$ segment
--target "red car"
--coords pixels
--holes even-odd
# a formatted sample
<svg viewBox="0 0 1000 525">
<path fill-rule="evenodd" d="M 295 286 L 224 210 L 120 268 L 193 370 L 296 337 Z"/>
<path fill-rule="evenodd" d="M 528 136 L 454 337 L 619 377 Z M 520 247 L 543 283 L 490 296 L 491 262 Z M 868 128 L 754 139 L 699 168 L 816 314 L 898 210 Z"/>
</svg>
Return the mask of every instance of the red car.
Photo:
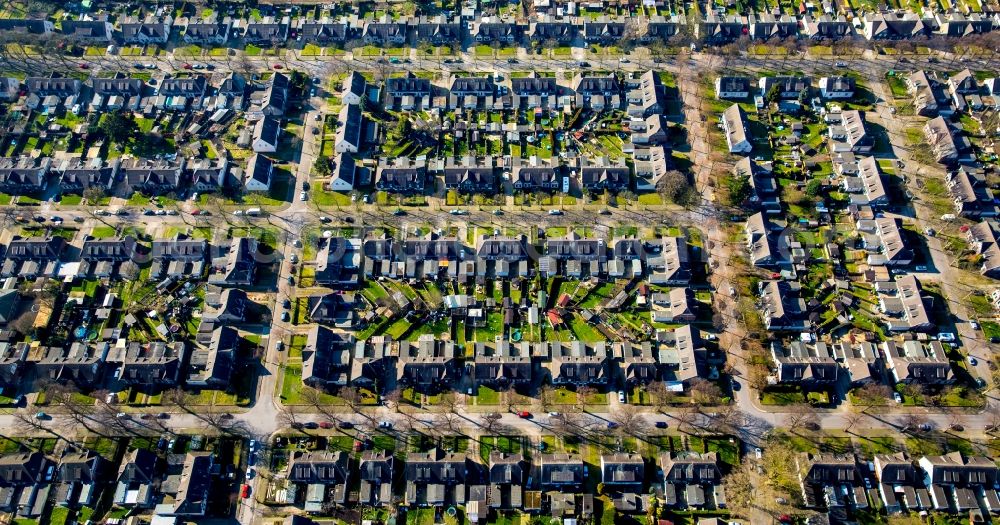
<svg viewBox="0 0 1000 525">
<path fill-rule="evenodd" d="M 279 70 L 277 69 L 281 69 L 284 67 L 280 64 L 275 64 L 273 65 L 273 69 Z"/>
<path fill-rule="evenodd" d="M 364 449 L 363 448 L 363 444 L 360 440 L 355 440 L 353 446 L 355 452 L 359 452 Z"/>
<path fill-rule="evenodd" d="M 331 422 L 325 421 L 319 423 L 319 427 L 323 429 L 330 429 L 334 426 Z"/>
<path fill-rule="evenodd" d="M 188 63 L 184 63 L 182 66 L 183 69 L 192 69 L 192 65 Z"/>
<path fill-rule="evenodd" d="M 528 419 L 532 417 L 531 413 L 527 411 L 521 411 L 516 414 L 521 418 Z"/>
<path fill-rule="evenodd" d="M 81 69 L 89 69 L 89 64 L 85 63 L 79 63 L 78 66 Z"/>
<path fill-rule="evenodd" d="M 243 484 L 241 488 L 241 493 L 240 491 L 241 498 L 245 499 L 249 497 L 251 489 L 251 487 L 247 484 Z"/>
</svg>

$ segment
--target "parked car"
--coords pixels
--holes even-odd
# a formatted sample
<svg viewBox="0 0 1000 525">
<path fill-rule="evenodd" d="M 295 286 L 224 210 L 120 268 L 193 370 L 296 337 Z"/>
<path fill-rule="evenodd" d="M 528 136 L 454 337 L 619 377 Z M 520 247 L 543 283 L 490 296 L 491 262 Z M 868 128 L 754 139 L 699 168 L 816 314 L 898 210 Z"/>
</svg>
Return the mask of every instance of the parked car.
<svg viewBox="0 0 1000 525">
<path fill-rule="evenodd" d="M 655 427 L 660 429 L 664 429 L 668 427 L 668 423 L 665 421 L 659 421 L 655 422 Z"/>
<path fill-rule="evenodd" d="M 896 403 L 900 403 L 900 405 L 903 401 L 902 397 L 901 397 L 900 393 L 896 392 L 893 393 L 893 398 Z"/>
<path fill-rule="evenodd" d="M 550 215 L 556 216 L 560 215 L 563 215 L 563 211 L 561 210 L 556 209 L 552 209 L 548 211 L 549 216 Z"/>
<path fill-rule="evenodd" d="M 242 499 L 246 499 L 250 496 L 251 490 L 251 488 L 249 484 L 243 484 L 241 488 L 241 490 L 240 494 Z"/>
<path fill-rule="evenodd" d="M 618 397 L 619 403 L 626 403 L 626 395 L 624 391 L 618 391 Z"/>
<path fill-rule="evenodd" d="M 340 421 L 338 424 L 338 428 L 343 429 L 349 429 L 353 428 L 353 424 L 351 422 L 345 421 Z"/>
<path fill-rule="evenodd" d="M 323 429 L 330 429 L 334 426 L 331 422 L 325 421 L 319 423 L 319 427 Z"/>
<path fill-rule="evenodd" d="M 526 411 L 519 411 L 521 412 L 517 412 L 518 417 L 525 419 L 529 419 L 533 416 L 530 412 Z"/>
<path fill-rule="evenodd" d="M 393 427 L 392 423 L 386 420 L 384 420 L 379 423 L 379 427 L 382 428 L 386 429 L 390 429 Z"/>
</svg>

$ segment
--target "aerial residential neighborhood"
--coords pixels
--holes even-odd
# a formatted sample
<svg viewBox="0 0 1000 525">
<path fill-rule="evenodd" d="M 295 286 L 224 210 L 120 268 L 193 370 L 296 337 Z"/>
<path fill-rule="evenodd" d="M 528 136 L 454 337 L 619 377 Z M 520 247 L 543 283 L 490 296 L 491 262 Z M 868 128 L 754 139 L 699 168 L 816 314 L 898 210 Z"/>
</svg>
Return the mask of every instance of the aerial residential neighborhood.
<svg viewBox="0 0 1000 525">
<path fill-rule="evenodd" d="M 15 525 L 334 524 L 956 524 L 1000 521 L 1000 356 L 1000 159 L 999 3 L 993 2 L 743 2 L 659 0 L 603 3 L 554 0 L 447 2 L 13 0 L 0 8 L 0 520 Z"/>
</svg>

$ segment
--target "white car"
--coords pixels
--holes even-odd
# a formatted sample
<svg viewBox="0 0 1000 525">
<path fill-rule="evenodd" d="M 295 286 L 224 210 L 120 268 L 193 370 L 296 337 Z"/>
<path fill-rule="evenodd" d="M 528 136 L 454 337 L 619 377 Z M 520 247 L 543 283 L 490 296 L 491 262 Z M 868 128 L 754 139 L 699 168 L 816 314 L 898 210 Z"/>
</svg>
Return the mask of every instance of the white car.
<svg viewBox="0 0 1000 525">
<path fill-rule="evenodd" d="M 980 328 L 980 326 L 978 322 L 973 320 L 974 321 L 969 321 L 969 326 L 974 330 L 979 330 Z"/>
<path fill-rule="evenodd" d="M 548 214 L 551 215 L 557 216 L 558 215 L 563 215 L 563 211 L 557 209 L 553 209 L 548 211 Z"/>
<path fill-rule="evenodd" d="M 944 342 L 954 342 L 956 339 L 955 334 L 951 333 L 940 333 L 936 336 L 938 340 Z"/>
<path fill-rule="evenodd" d="M 762 449 L 759 447 L 755 447 L 754 451 L 756 459 L 761 459 L 762 457 Z"/>
<path fill-rule="evenodd" d="M 300 194 L 300 201 L 305 201 L 307 198 L 307 194 L 305 191 L 301 191 Z"/>
<path fill-rule="evenodd" d="M 904 401 L 903 400 L 901 396 L 898 392 L 894 392 L 893 394 L 893 398 L 895 402 L 900 404 Z"/>
<path fill-rule="evenodd" d="M 618 397 L 619 403 L 626 403 L 626 399 L 625 392 L 623 391 L 618 391 Z"/>
</svg>

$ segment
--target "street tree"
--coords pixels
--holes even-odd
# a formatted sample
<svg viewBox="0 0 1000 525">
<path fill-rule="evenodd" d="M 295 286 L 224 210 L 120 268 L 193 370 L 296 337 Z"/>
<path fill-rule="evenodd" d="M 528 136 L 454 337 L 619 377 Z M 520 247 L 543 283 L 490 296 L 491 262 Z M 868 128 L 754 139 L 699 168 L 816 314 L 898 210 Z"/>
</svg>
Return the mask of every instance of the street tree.
<svg viewBox="0 0 1000 525">
<path fill-rule="evenodd" d="M 596 394 L 596 389 L 589 386 L 582 386 L 577 389 L 575 401 L 575 405 L 578 412 L 586 412 L 586 402 Z"/>
<path fill-rule="evenodd" d="M 668 408 L 677 395 L 669 389 L 663 381 L 654 381 L 646 386 L 646 392 L 649 397 L 651 405 L 657 412 L 663 412 Z"/>
<path fill-rule="evenodd" d="M 492 412 L 481 415 L 481 419 L 484 432 L 491 434 L 496 433 L 501 423 L 502 417 L 501 413 Z"/>
<path fill-rule="evenodd" d="M 926 425 L 928 421 L 927 417 L 919 413 L 914 413 L 906 413 L 899 417 L 898 424 L 901 432 L 916 432 L 920 430 L 922 426 Z"/>
<path fill-rule="evenodd" d="M 400 405 L 402 398 L 402 392 L 399 388 L 395 388 L 382 394 L 382 399 L 386 407 L 393 411 L 398 412 L 400 411 Z"/>
<path fill-rule="evenodd" d="M 514 412 L 516 408 L 521 402 L 520 395 L 516 393 L 513 389 L 508 389 L 501 393 L 501 402 L 507 412 Z"/>
<path fill-rule="evenodd" d="M 789 411 L 785 418 L 785 426 L 790 433 L 796 433 L 801 430 L 813 431 L 819 428 L 819 419 L 816 409 L 811 405 L 807 403 L 798 403 L 789 407 Z"/>
<path fill-rule="evenodd" d="M 550 385 L 544 385 L 539 388 L 538 397 L 539 405 L 543 411 L 548 411 L 554 402 L 555 398 L 555 389 Z"/>
<path fill-rule="evenodd" d="M 677 421 L 677 425 L 678 431 L 683 432 L 686 426 L 689 430 L 693 429 L 694 425 L 697 420 L 700 413 L 697 406 L 689 405 L 685 405 L 678 410 L 674 415 L 674 416 Z"/>
<path fill-rule="evenodd" d="M 718 385 L 710 381 L 698 378 L 690 388 L 691 399 L 693 403 L 700 405 L 715 405 L 719 404 L 722 395 L 721 390 Z"/>
<path fill-rule="evenodd" d="M 611 414 L 611 419 L 618 425 L 618 429 L 621 434 L 627 436 L 637 436 L 646 434 L 646 426 L 645 421 L 639 413 L 636 407 L 630 404 L 623 404 L 615 412 Z"/>
<path fill-rule="evenodd" d="M 451 435 L 458 434 L 461 429 L 461 424 L 462 420 L 460 416 L 453 412 L 438 413 L 435 419 L 438 430 L 442 429 L 446 429 L 448 434 Z"/>
<path fill-rule="evenodd" d="M 879 412 L 888 405 L 888 401 L 891 395 L 891 391 L 887 385 L 875 383 L 869 383 L 856 390 L 854 397 L 855 399 L 854 403 L 861 408 L 863 412 Z"/>
<path fill-rule="evenodd" d="M 357 413 L 371 420 L 371 415 L 367 414 L 360 409 L 363 407 L 363 400 L 359 390 L 356 388 L 344 388 L 338 393 L 340 398 L 346 403 L 353 413 Z"/>
</svg>

